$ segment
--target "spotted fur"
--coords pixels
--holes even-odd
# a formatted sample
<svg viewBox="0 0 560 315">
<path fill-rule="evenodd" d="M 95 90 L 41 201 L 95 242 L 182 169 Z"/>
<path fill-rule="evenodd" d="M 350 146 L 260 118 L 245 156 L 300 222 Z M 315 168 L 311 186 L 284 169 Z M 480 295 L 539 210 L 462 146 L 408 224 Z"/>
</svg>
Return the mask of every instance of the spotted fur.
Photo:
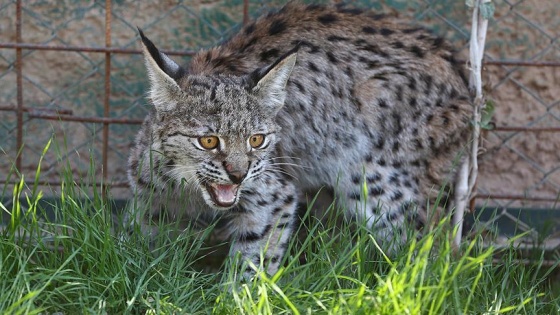
<svg viewBox="0 0 560 315">
<path fill-rule="evenodd" d="M 468 135 L 470 104 L 466 78 L 449 45 L 442 39 L 420 28 L 361 9 L 290 3 L 278 11 L 265 15 L 243 27 L 237 34 L 219 46 L 200 52 L 185 67 L 181 67 L 161 52 L 142 34 L 145 58 L 151 85 L 149 94 L 153 107 L 138 135 L 130 157 L 130 182 L 136 193 L 149 204 L 148 215 L 153 218 L 162 212 L 168 217 L 187 222 L 225 222 L 215 229 L 219 239 L 234 241 L 230 254 L 241 252 L 245 259 L 257 262 L 264 251 L 270 274 L 277 270 L 295 221 L 295 208 L 300 192 L 325 188 L 333 191 L 339 206 L 352 217 L 362 218 L 381 240 L 390 240 L 406 221 L 411 221 L 420 228 L 427 223 L 431 204 L 446 183 L 454 178 L 453 163 Z M 215 135 L 220 145 L 212 150 L 200 149 L 199 138 Z M 253 149 L 246 142 L 254 135 L 264 135 L 267 146 Z M 208 183 L 222 184 L 219 198 L 209 192 Z M 223 205 L 233 197 L 233 204 Z"/>
</svg>

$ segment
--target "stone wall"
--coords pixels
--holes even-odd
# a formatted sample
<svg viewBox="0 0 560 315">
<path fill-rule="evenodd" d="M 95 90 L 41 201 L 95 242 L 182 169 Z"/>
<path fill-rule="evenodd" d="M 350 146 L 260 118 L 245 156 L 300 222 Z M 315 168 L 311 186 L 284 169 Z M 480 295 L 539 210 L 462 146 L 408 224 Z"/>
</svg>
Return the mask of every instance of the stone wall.
<svg viewBox="0 0 560 315">
<path fill-rule="evenodd" d="M 161 48 L 175 50 L 191 50 L 211 46 L 235 31 L 243 17 L 243 1 L 212 0 L 198 1 L 146 1 L 114 0 L 112 4 L 111 45 L 118 48 L 139 49 L 136 26 L 141 27 Z M 560 190 L 560 132 L 519 132 L 489 131 L 484 133 L 478 189 L 481 194 L 522 195 L 529 197 L 556 197 Z M 70 110 L 74 116 L 95 117 L 103 115 L 105 53 L 41 50 L 23 50 L 23 98 L 25 106 L 33 109 Z M 42 163 L 42 180 L 58 182 L 63 169 L 70 169 L 75 181 L 101 180 L 102 124 L 45 120 L 32 118 L 27 113 L 24 117 L 24 142 L 22 171 L 28 179 L 32 178 L 44 146 L 54 134 L 55 140 Z M 496 104 L 495 126 L 560 127 L 560 68 L 554 67 L 489 66 L 483 70 L 488 97 Z M 503 1 L 495 1 L 496 13 L 488 31 L 487 60 L 560 61 L 560 4 L 557 0 L 520 1 L 513 5 Z M 53 46 L 105 47 L 105 1 L 49 0 L 23 1 L 23 42 Z M 451 40 L 466 58 L 469 29 L 469 12 L 462 1 L 432 1 L 431 5 L 423 2 L 359 0 L 354 4 L 401 17 L 411 17 Z M 142 119 L 148 110 L 144 95 L 147 82 L 141 56 L 132 54 L 112 54 L 110 116 L 117 118 Z M 110 126 L 108 175 L 110 182 L 124 182 L 128 150 L 138 125 L 114 125 Z M 16 154 L 16 114 L 2 110 L 0 122 L 0 182 L 6 178 Z M 15 49 L 0 48 L 0 106 L 16 105 Z M 0 43 L 16 42 L 15 3 L 0 4 Z M 491 200 L 479 199 L 476 203 L 497 206 L 552 207 L 554 202 Z M 284 1 L 250 1 L 250 12 L 253 16 Z M 112 194 L 119 199 L 128 196 L 127 189 L 113 189 Z M 57 194 L 58 189 L 55 185 L 45 191 Z M 188 57 L 175 57 L 186 62 Z"/>
</svg>

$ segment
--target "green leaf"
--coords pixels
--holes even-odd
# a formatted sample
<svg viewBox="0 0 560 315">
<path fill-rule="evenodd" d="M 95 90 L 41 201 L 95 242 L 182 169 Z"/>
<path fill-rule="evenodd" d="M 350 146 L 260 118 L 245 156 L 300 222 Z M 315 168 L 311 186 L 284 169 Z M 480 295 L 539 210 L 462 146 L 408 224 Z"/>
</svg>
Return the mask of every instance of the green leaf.
<svg viewBox="0 0 560 315">
<path fill-rule="evenodd" d="M 493 101 L 489 100 L 488 100 L 485 105 L 485 106 L 482 110 L 480 124 L 481 128 L 489 130 L 493 129 L 493 125 L 491 122 L 492 119 L 495 111 L 495 107 Z"/>
</svg>

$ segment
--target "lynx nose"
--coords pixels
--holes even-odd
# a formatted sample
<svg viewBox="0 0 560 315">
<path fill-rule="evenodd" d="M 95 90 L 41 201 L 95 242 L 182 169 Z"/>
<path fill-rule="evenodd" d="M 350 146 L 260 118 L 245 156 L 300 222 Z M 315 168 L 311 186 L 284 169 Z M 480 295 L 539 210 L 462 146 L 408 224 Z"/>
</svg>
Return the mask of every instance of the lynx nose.
<svg viewBox="0 0 560 315">
<path fill-rule="evenodd" d="M 246 172 L 235 171 L 233 172 L 228 172 L 228 175 L 230 179 L 233 183 L 238 184 L 245 178 L 246 174 Z"/>
<path fill-rule="evenodd" d="M 229 178 L 234 184 L 240 184 L 247 174 L 247 171 L 233 166 L 233 165 L 224 161 L 224 167 L 227 173 Z"/>
</svg>

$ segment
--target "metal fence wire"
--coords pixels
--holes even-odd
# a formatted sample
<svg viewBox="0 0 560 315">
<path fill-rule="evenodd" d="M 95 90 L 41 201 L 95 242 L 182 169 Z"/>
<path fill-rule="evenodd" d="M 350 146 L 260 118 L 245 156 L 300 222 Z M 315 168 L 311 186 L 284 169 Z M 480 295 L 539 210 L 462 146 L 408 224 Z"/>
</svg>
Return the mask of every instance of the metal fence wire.
<svg viewBox="0 0 560 315">
<path fill-rule="evenodd" d="M 62 180 L 63 169 L 70 169 L 74 181 L 108 185 L 113 198 L 127 198 L 126 161 L 133 138 L 149 108 L 145 98 L 147 80 L 140 53 L 136 27 L 141 27 L 156 43 L 177 60 L 185 62 L 200 47 L 208 47 L 228 37 L 245 21 L 260 13 L 281 5 L 286 1 L 228 0 L 181 1 L 81 0 L 5 0 L 0 6 L 0 187 L 7 190 L 18 178 L 12 174 L 15 167 L 26 179 L 32 179 L 46 143 L 53 135 L 56 143 L 45 155 L 41 169 L 41 183 L 46 191 L 56 195 Z M 495 104 L 494 128 L 483 133 L 479 178 L 473 204 L 499 210 L 498 219 L 509 218 L 519 227 L 532 228 L 511 208 L 556 209 L 560 191 L 560 33 L 560 2 L 553 0 L 532 1 L 494 0 L 496 11 L 489 25 L 483 75 L 487 97 Z M 466 60 L 468 48 L 470 10 L 465 6 L 465 1 L 445 1 L 360 0 L 348 2 L 352 6 L 365 7 L 399 17 L 410 17 L 452 41 Z"/>
</svg>

